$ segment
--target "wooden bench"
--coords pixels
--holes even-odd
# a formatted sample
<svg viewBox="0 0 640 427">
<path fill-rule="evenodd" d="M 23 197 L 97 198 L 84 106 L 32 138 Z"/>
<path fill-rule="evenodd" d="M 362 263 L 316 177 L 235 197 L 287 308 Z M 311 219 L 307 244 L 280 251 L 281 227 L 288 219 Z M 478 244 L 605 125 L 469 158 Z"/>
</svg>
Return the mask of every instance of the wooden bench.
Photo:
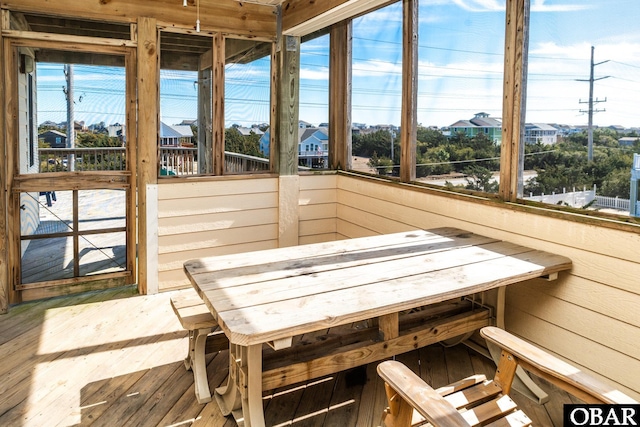
<svg viewBox="0 0 640 427">
<path fill-rule="evenodd" d="M 467 327 L 476 329 L 490 323 L 490 313 L 484 309 L 474 308 L 471 302 L 463 300 L 455 300 L 432 305 L 400 316 L 400 341 L 389 348 L 380 335 L 379 325 L 374 321 L 368 326 L 345 325 L 327 329 L 325 333 L 299 336 L 290 348 L 276 351 L 266 343 L 263 347 L 263 390 L 270 390 L 332 373 L 337 371 L 346 370 L 399 353 L 412 350 L 465 332 Z M 187 356 L 184 361 L 186 368 L 193 371 L 196 397 L 199 403 L 206 403 L 212 399 L 206 373 L 205 355 L 229 349 L 229 342 L 208 308 L 195 291 L 186 289 L 171 297 L 171 305 L 183 328 L 189 331 L 189 347 Z M 441 328 L 443 322 L 448 322 L 459 317 L 459 327 Z M 369 347 L 374 348 L 376 352 L 362 351 Z"/>
<path fill-rule="evenodd" d="M 186 369 L 193 371 L 194 377 L 195 394 L 199 403 L 206 403 L 211 401 L 211 394 L 207 380 L 205 355 L 209 353 L 215 353 L 229 348 L 229 343 L 223 331 L 218 328 L 218 324 L 209 310 L 194 290 L 184 290 L 170 298 L 171 305 L 183 328 L 189 331 L 189 344 L 188 353 L 184 361 Z"/>
</svg>

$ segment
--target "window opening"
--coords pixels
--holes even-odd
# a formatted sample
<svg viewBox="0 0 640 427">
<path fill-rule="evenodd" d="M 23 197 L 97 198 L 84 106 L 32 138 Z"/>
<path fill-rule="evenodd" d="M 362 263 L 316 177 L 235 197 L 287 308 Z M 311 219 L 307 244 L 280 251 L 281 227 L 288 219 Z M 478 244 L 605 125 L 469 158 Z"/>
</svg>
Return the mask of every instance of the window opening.
<svg viewBox="0 0 640 427">
<path fill-rule="evenodd" d="M 640 4 L 633 2 L 611 2 L 603 0 L 596 0 L 578 6 L 550 8 L 535 4 L 531 5 L 527 85 L 526 124 L 523 137 L 525 146 L 523 181 L 523 198 L 527 200 L 629 217 L 633 207 L 630 202 L 633 198 L 633 155 L 640 152 L 640 135 L 639 130 L 640 104 L 636 101 L 640 95 L 640 57 L 630 53 L 639 49 L 640 31 L 634 21 L 640 10 Z"/>
<path fill-rule="evenodd" d="M 323 169 L 328 167 L 328 143 L 322 145 L 322 149 L 311 149 L 310 139 L 318 139 L 324 141 L 328 141 L 329 135 L 328 131 L 329 97 L 329 46 L 330 38 L 329 34 L 318 35 L 314 34 L 309 38 L 303 38 L 300 45 L 300 97 L 299 114 L 300 124 L 298 149 L 299 153 L 298 163 L 300 170 Z"/>
<path fill-rule="evenodd" d="M 233 174 L 270 171 L 270 144 L 271 54 L 271 43 L 229 38 L 225 38 L 225 150 L 225 165 L 224 170 L 226 174 Z"/>
<path fill-rule="evenodd" d="M 353 20 L 352 33 L 353 44 L 352 75 L 352 124 L 353 128 L 352 147 L 352 168 L 358 170 L 392 176 L 399 176 L 400 148 L 399 131 L 402 96 L 402 2 L 398 2 L 362 16 Z"/>
<path fill-rule="evenodd" d="M 159 177 L 169 177 L 213 174 L 212 131 L 212 114 L 211 110 L 212 90 L 211 80 L 213 39 L 208 35 L 180 34 L 162 31 L 160 35 L 160 113 L 159 136 Z"/>
<path fill-rule="evenodd" d="M 416 177 L 418 181 L 436 185 L 493 193 L 498 191 L 502 129 L 502 105 L 504 54 L 505 7 L 488 4 L 472 6 L 453 1 L 437 2 L 421 1 L 419 6 L 418 53 L 419 58 L 417 115 L 418 119 L 416 165 Z"/>
</svg>

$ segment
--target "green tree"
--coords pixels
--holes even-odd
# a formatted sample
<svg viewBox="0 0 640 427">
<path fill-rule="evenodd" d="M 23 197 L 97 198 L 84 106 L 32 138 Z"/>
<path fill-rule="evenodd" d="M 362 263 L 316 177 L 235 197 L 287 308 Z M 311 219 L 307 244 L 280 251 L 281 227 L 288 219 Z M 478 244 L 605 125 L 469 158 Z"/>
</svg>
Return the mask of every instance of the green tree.
<svg viewBox="0 0 640 427">
<path fill-rule="evenodd" d="M 259 142 L 260 136 L 253 133 L 244 137 L 236 128 L 232 127 L 225 130 L 225 151 L 242 154 L 260 157 L 264 157 L 260 151 L 259 146 Z"/>
<path fill-rule="evenodd" d="M 450 154 L 444 146 L 429 148 L 425 153 L 417 157 L 416 177 L 423 177 L 431 175 L 439 175 L 451 173 L 453 171 L 453 167 L 450 161 Z"/>
<path fill-rule="evenodd" d="M 392 161 L 388 158 L 384 157 L 378 157 L 377 152 L 374 151 L 368 163 L 368 166 L 375 170 L 376 170 L 377 174 L 383 175 L 387 175 L 391 174 L 393 169 L 393 165 Z"/>
<path fill-rule="evenodd" d="M 87 148 L 94 147 L 121 147 L 122 143 L 119 138 L 115 137 L 109 137 L 108 135 L 100 133 L 98 134 L 87 132 L 83 132 L 76 135 L 76 147 L 83 147 Z"/>
<path fill-rule="evenodd" d="M 476 165 L 474 165 L 465 169 L 467 185 L 464 187 L 471 190 L 487 192 L 498 192 L 498 183 L 493 178 L 493 172 L 488 168 Z"/>
<path fill-rule="evenodd" d="M 385 156 L 390 160 L 391 154 L 391 134 L 385 130 L 379 130 L 374 132 L 354 134 L 352 137 L 352 151 L 355 156 L 372 157 L 373 153 L 378 153 L 378 155 Z M 394 138 L 394 157 L 399 157 L 399 138 Z"/>
</svg>

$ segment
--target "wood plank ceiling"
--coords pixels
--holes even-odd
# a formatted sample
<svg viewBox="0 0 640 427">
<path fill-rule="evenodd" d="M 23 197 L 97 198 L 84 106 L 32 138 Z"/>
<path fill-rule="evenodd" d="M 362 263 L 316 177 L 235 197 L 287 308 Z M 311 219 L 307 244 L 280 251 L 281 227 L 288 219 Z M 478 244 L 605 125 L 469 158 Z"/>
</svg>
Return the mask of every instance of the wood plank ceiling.
<svg viewBox="0 0 640 427">
<path fill-rule="evenodd" d="M 43 33 L 98 37 L 127 40 L 131 38 L 131 28 L 129 24 L 100 22 L 75 19 L 52 17 L 33 14 L 20 14 L 29 30 Z M 203 35 L 166 32 L 161 32 L 161 67 L 171 69 L 197 70 L 198 58 L 204 53 L 212 49 L 210 34 L 203 33 Z M 86 54 L 71 54 L 62 50 L 49 50 L 35 49 L 37 62 L 75 62 L 87 64 L 120 66 L 124 65 L 121 58 L 115 58 Z M 226 62 L 247 62 L 258 57 L 270 54 L 270 43 L 250 40 L 234 39 L 228 43 Z"/>
</svg>

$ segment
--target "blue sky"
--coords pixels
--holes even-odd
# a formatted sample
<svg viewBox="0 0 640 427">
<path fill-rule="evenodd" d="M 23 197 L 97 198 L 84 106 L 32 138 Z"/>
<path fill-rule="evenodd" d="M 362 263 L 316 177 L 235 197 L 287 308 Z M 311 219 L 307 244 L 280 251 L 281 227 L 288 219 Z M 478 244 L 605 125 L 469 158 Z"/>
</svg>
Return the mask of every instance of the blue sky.
<svg viewBox="0 0 640 427">
<path fill-rule="evenodd" d="M 607 110 L 594 114 L 594 124 L 603 125 L 640 126 L 640 26 L 636 23 L 640 13 L 640 0 L 531 0 L 527 122 L 587 124 L 587 115 L 579 111 L 588 109 L 589 83 L 580 80 L 588 79 L 591 46 L 595 46 L 595 63 L 607 61 L 595 67 L 595 78 L 610 76 L 594 83 L 594 98 L 608 101 L 595 104 L 595 108 Z M 482 111 L 496 117 L 501 115 L 504 28 L 505 15 L 504 0 L 422 0 L 419 13 L 419 51 L 418 122 L 424 125 L 446 126 Z M 370 124 L 400 124 L 401 63 L 401 5 L 395 4 L 354 20 L 353 29 L 353 122 Z M 227 66 L 226 103 L 226 122 L 246 125 L 268 122 L 269 58 L 264 58 L 254 64 Z M 78 119 L 90 123 L 104 121 L 108 124 L 123 121 L 124 105 L 124 72 L 108 68 L 106 77 L 95 74 L 96 68 L 76 65 L 76 111 Z M 326 36 L 302 44 L 301 53 L 301 96 L 300 119 L 315 124 L 328 121 L 328 40 Z M 161 95 L 163 120 L 170 124 L 196 118 L 195 74 L 168 71 L 163 73 Z M 41 63 L 38 68 L 40 121 L 49 120 L 65 121 L 62 66 Z"/>
</svg>

